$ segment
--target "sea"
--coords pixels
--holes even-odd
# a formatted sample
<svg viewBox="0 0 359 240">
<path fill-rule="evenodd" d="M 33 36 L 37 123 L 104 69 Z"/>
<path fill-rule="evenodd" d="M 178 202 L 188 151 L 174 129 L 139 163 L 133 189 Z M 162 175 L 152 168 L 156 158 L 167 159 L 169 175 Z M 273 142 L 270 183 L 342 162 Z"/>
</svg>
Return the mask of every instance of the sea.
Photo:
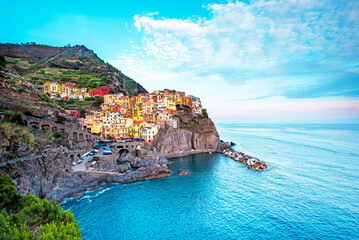
<svg viewBox="0 0 359 240">
<path fill-rule="evenodd" d="M 82 230 L 83 239 L 242 239 L 359 239 L 359 125 L 351 124 L 259 124 L 216 124 L 222 140 L 236 142 L 235 149 L 265 161 L 270 165 L 269 169 L 259 172 L 248 169 L 243 165 L 221 154 L 201 154 L 171 159 L 172 163 L 168 167 L 175 172 L 171 177 L 119 185 L 110 185 L 98 190 L 88 191 L 74 199 L 65 199 L 62 207 L 73 212 Z M 179 168 L 187 169 L 191 172 L 183 176 L 176 176 Z"/>
</svg>

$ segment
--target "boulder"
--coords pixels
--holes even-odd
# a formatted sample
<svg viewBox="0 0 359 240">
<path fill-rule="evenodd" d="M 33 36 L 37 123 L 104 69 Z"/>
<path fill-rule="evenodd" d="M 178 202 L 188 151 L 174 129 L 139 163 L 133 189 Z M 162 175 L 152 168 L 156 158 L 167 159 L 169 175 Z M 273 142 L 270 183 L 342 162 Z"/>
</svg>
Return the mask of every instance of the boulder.
<svg viewBox="0 0 359 240">
<path fill-rule="evenodd" d="M 178 176 L 181 176 L 186 174 L 190 171 L 187 169 L 179 169 L 178 172 Z"/>
</svg>

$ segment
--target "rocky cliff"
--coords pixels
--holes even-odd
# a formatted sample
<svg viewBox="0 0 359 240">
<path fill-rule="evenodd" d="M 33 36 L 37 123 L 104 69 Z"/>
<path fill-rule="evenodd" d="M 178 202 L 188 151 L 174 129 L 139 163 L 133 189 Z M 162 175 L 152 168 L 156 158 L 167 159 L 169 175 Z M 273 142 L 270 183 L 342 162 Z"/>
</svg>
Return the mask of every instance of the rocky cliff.
<svg viewBox="0 0 359 240">
<path fill-rule="evenodd" d="M 115 155 L 111 159 L 107 159 L 101 163 L 101 161 L 86 171 L 73 172 L 70 157 L 65 154 L 59 149 L 52 149 L 48 156 L 38 159 L 29 160 L 6 165 L 0 168 L 0 173 L 7 173 L 16 183 L 17 188 L 21 194 L 32 194 L 38 197 L 44 197 L 53 201 L 59 201 L 70 194 L 86 190 L 88 188 L 100 187 L 102 184 L 119 183 L 125 183 L 147 179 L 151 179 L 170 176 L 173 172 L 167 168 L 168 160 L 148 150 L 144 150 L 143 156 L 135 156 L 130 154 L 120 162 Z"/>
<path fill-rule="evenodd" d="M 197 153 L 210 152 L 221 152 L 221 142 L 215 125 L 211 119 L 207 117 L 193 117 L 190 112 L 184 109 L 179 111 L 178 112 L 178 117 L 174 119 L 178 122 L 178 127 L 176 128 L 171 127 L 160 130 L 150 147 L 153 151 L 157 152 L 166 157 L 179 157 Z"/>
</svg>

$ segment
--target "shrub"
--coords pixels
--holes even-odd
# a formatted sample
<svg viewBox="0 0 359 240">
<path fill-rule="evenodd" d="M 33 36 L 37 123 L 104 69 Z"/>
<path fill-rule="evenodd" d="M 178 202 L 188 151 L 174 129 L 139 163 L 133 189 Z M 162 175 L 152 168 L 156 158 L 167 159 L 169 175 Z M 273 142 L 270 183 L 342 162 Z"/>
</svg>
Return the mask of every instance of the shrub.
<svg viewBox="0 0 359 240">
<path fill-rule="evenodd" d="M 96 95 L 95 100 L 92 104 L 92 106 L 96 107 L 100 107 L 103 103 L 104 101 L 103 97 L 99 97 L 97 96 Z"/>
<path fill-rule="evenodd" d="M 52 137 L 57 138 L 61 138 L 62 136 L 62 134 L 56 131 L 54 132 L 52 132 Z"/>
<path fill-rule="evenodd" d="M 29 146 L 35 146 L 36 144 L 34 135 L 30 133 L 29 129 L 27 127 L 21 126 L 15 123 L 9 122 L 3 122 L 1 123 L 0 124 L 0 144 L 3 145 L 9 142 L 9 147 L 8 145 L 7 150 L 13 153 L 17 151 L 19 145 L 19 141 L 22 140 Z"/>
<path fill-rule="evenodd" d="M 204 118 L 208 118 L 208 114 L 206 109 L 202 109 L 202 114 Z"/>
<path fill-rule="evenodd" d="M 81 239 L 81 230 L 78 226 L 78 224 L 73 215 L 70 211 L 65 211 L 60 207 L 58 203 L 52 203 L 48 200 L 35 197 L 32 195 L 22 195 L 17 192 L 15 184 L 11 178 L 6 174 L 0 175 L 0 207 L 1 211 L 0 216 L 0 227 L 1 239 Z M 38 226 L 40 227 L 39 231 L 35 233 L 31 230 Z"/>
<path fill-rule="evenodd" d="M 28 110 L 24 110 L 23 113 L 25 116 L 34 116 L 32 112 Z"/>
<path fill-rule="evenodd" d="M 15 112 L 8 110 L 9 111 L 5 111 L 5 119 L 8 123 L 9 122 L 19 125 L 24 126 L 25 124 L 25 122 L 23 120 L 24 115 L 23 113 L 19 111 Z"/>
<path fill-rule="evenodd" d="M 86 110 L 82 108 L 79 109 L 81 116 L 81 118 L 85 118 L 86 116 Z"/>
</svg>

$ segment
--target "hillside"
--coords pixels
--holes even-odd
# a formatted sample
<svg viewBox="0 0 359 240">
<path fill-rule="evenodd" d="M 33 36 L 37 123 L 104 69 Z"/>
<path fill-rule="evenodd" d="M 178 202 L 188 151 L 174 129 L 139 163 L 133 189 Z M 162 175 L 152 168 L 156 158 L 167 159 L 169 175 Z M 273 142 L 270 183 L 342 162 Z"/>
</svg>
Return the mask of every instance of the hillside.
<svg viewBox="0 0 359 240">
<path fill-rule="evenodd" d="M 38 89 L 47 81 L 54 81 L 62 83 L 69 82 L 75 83 L 75 86 L 81 88 L 87 88 L 91 90 L 101 86 L 107 86 L 112 88 L 115 93 L 121 92 L 127 95 L 134 95 L 147 92 L 141 85 L 98 57 L 93 51 L 83 46 L 77 46 L 53 47 L 44 45 L 28 44 L 0 44 L 0 54 L 6 57 L 6 66 L 29 82 L 37 85 Z"/>
</svg>

